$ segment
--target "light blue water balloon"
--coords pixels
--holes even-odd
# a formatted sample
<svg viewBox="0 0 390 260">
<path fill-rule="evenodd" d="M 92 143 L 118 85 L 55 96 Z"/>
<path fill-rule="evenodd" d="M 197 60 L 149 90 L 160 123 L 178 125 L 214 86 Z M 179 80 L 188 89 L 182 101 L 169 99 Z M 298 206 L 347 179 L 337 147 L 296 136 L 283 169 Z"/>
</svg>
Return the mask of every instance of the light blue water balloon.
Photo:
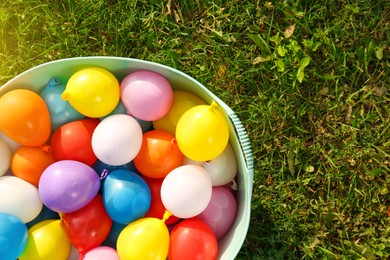
<svg viewBox="0 0 390 260">
<path fill-rule="evenodd" d="M 52 77 L 40 95 L 44 100 L 47 105 L 49 110 L 51 123 L 51 127 L 52 131 L 54 131 L 61 126 L 66 123 L 85 118 L 85 116 L 76 111 L 70 104 L 69 102 L 62 99 L 61 96 L 67 86 L 65 84 L 61 84 L 59 79 L 55 77 Z"/>
</svg>

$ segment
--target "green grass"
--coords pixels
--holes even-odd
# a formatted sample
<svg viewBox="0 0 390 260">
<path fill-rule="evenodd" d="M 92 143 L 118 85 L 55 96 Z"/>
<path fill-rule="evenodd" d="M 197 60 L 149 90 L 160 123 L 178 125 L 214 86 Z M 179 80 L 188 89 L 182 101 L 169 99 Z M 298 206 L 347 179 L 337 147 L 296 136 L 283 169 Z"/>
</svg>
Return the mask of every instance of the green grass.
<svg viewBox="0 0 390 260">
<path fill-rule="evenodd" d="M 146 0 L 133 1 L 117 0 L 57 0 L 3 0 L 0 4 L 0 85 L 25 70 L 48 61 L 68 57 L 98 55 L 124 56 L 158 62 L 178 69 L 194 77 L 216 94 L 236 112 L 249 132 L 255 160 L 255 175 L 251 227 L 238 259 L 292 259 L 303 258 L 326 259 L 384 259 L 390 257 L 390 193 L 390 153 L 389 36 L 390 6 L 387 1 L 339 0 L 309 1 L 201 0 L 190 1 L 173 0 L 169 14 L 166 7 L 168 1 Z M 286 29 L 293 25 L 295 30 L 286 35 Z"/>
</svg>

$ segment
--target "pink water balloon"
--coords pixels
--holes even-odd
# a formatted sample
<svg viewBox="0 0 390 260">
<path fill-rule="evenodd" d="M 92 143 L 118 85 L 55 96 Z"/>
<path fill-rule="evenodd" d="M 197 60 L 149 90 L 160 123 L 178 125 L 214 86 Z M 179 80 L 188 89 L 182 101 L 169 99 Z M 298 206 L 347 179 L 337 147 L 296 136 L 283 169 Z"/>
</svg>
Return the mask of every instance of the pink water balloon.
<svg viewBox="0 0 390 260">
<path fill-rule="evenodd" d="M 116 250 L 110 247 L 106 246 L 99 246 L 87 252 L 84 257 L 84 260 L 120 260 L 120 259 Z"/>
<path fill-rule="evenodd" d="M 167 114 L 173 103 L 173 90 L 167 79 L 157 73 L 149 71 L 137 71 L 126 76 L 121 83 L 121 99 L 128 113 L 141 120 L 150 121 L 158 120 Z"/>
<path fill-rule="evenodd" d="M 210 226 L 214 233 L 217 239 L 221 238 L 228 232 L 235 220 L 237 212 L 237 203 L 234 197 L 230 191 L 223 187 L 213 187 L 212 196 L 210 202 L 206 208 L 202 213 L 197 216 L 197 218 L 203 221 Z"/>
</svg>

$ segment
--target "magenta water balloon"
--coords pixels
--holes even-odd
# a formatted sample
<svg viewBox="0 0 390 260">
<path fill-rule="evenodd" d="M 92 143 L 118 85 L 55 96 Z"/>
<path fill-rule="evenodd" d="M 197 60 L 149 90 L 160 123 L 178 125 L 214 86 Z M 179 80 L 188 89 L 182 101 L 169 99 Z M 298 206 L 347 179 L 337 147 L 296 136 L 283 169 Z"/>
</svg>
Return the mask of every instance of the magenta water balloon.
<svg viewBox="0 0 390 260">
<path fill-rule="evenodd" d="M 213 187 L 212 194 L 210 202 L 206 208 L 197 218 L 201 220 L 210 226 L 217 239 L 221 239 L 229 230 L 234 222 L 237 212 L 237 203 L 234 197 L 230 191 L 223 187 Z"/>
<path fill-rule="evenodd" d="M 99 190 L 100 186 L 100 180 L 94 169 L 83 163 L 71 160 L 62 160 L 54 163 L 45 169 L 39 181 L 39 194 L 43 203 L 50 209 L 57 212 L 68 213 L 78 210 L 90 202 L 95 196 Z"/>
</svg>

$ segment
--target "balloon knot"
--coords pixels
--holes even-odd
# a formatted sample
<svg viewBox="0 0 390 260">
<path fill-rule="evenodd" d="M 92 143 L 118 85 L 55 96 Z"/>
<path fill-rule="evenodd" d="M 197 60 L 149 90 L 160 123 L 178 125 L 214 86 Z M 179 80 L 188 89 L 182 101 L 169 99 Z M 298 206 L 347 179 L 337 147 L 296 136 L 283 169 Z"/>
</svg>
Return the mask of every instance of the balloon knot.
<svg viewBox="0 0 390 260">
<path fill-rule="evenodd" d="M 169 146 L 170 150 L 172 147 L 172 146 L 177 145 L 177 141 L 176 138 L 174 138 L 170 141 Z"/>
<path fill-rule="evenodd" d="M 103 169 L 102 173 L 100 175 L 100 180 L 103 180 L 108 176 L 109 172 L 107 169 Z"/>
<path fill-rule="evenodd" d="M 51 86 L 58 86 L 60 84 L 60 80 L 56 77 L 54 77 L 50 79 L 48 85 Z"/>
<path fill-rule="evenodd" d="M 231 188 L 235 191 L 239 190 L 238 189 L 238 186 L 236 181 L 233 179 L 232 181 Z"/>
<path fill-rule="evenodd" d="M 212 110 L 213 109 L 217 108 L 219 106 L 217 102 L 214 100 L 213 100 L 209 108 L 210 109 Z"/>
<path fill-rule="evenodd" d="M 209 165 L 211 161 L 209 159 L 208 161 L 204 161 L 202 164 L 203 168 L 204 167 L 210 166 Z"/>
<path fill-rule="evenodd" d="M 165 213 L 164 213 L 162 221 L 165 222 L 168 218 L 172 216 L 172 212 L 171 214 L 168 210 L 165 210 Z"/>
<path fill-rule="evenodd" d="M 83 260 L 85 257 L 85 252 L 83 251 L 79 251 L 79 255 L 78 260 Z"/>
<path fill-rule="evenodd" d="M 49 145 L 43 145 L 42 147 L 41 145 L 41 150 L 47 153 L 51 153 L 52 151 L 52 147 Z"/>
<path fill-rule="evenodd" d="M 63 220 L 63 213 L 59 212 L 58 214 L 62 223 Z"/>
<path fill-rule="evenodd" d="M 61 96 L 62 99 L 65 100 L 69 100 L 71 96 L 69 96 L 71 95 L 65 92 L 63 92 Z"/>
</svg>

